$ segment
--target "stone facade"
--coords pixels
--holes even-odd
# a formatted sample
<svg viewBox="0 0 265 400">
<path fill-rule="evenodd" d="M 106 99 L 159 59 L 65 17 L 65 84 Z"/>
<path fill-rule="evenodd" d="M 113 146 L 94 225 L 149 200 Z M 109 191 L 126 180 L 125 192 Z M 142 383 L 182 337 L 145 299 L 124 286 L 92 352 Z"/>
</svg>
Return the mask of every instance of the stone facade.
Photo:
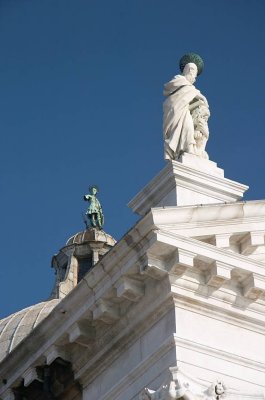
<svg viewBox="0 0 265 400">
<path fill-rule="evenodd" d="M 170 161 L 163 171 L 132 200 L 130 206 L 142 216 L 138 223 L 85 274 L 78 284 L 61 299 L 49 315 L 32 330 L 0 363 L 0 400 L 44 400 L 48 399 L 83 400 L 219 399 L 264 399 L 265 379 L 265 260 L 265 201 L 240 201 L 247 187 L 224 178 L 217 167 L 207 160 L 201 160 L 198 167 L 196 156 L 184 155 L 180 161 Z M 80 262 L 77 257 L 76 271 Z"/>
</svg>

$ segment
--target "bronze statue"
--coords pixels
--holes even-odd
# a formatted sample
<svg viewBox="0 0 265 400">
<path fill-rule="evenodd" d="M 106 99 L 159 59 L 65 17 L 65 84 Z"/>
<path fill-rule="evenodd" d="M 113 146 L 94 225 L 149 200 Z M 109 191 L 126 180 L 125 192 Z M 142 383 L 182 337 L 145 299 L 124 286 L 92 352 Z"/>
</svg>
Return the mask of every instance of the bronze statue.
<svg viewBox="0 0 265 400">
<path fill-rule="evenodd" d="M 86 212 L 86 215 L 89 220 L 91 226 L 95 228 L 102 229 L 104 222 L 104 216 L 103 214 L 101 205 L 99 201 L 96 197 L 96 196 L 98 192 L 98 187 L 93 185 L 89 189 L 90 194 L 84 195 L 84 200 L 86 201 L 90 201 L 90 204 Z"/>
</svg>

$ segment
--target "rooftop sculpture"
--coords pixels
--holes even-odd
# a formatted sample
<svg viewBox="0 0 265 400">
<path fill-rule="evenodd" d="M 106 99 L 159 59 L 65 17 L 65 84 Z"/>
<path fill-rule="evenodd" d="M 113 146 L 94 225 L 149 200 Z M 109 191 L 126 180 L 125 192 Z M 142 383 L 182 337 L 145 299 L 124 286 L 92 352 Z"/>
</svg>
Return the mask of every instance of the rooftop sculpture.
<svg viewBox="0 0 265 400">
<path fill-rule="evenodd" d="M 89 206 L 86 212 L 86 215 L 89 221 L 91 227 L 95 228 L 102 229 L 104 222 L 104 217 L 101 205 L 99 201 L 96 196 L 98 192 L 98 187 L 94 185 L 89 188 L 89 190 L 90 194 L 88 194 L 84 195 L 84 200 L 90 202 Z"/>
<path fill-rule="evenodd" d="M 165 159 L 176 160 L 185 152 L 197 155 L 202 158 L 209 158 L 205 150 L 206 143 L 208 139 L 209 133 L 207 121 L 210 115 L 210 112 L 207 100 L 194 85 L 197 76 L 202 73 L 204 65 L 202 58 L 198 55 L 194 53 L 190 53 L 183 56 L 179 63 L 181 74 L 175 76 L 172 80 L 165 84 L 163 93 L 167 98 L 164 103 L 163 108 L 164 115 L 163 120 L 164 147 L 165 151 Z"/>
<path fill-rule="evenodd" d="M 171 376 L 166 383 L 161 386 L 156 390 L 152 390 L 148 388 L 144 388 L 139 395 L 139 400 L 205 400 L 242 399 L 242 393 L 236 393 L 232 390 L 227 388 L 225 384 L 219 379 L 214 382 L 209 386 L 202 384 L 202 381 L 187 376 L 177 367 L 170 367 Z"/>
</svg>

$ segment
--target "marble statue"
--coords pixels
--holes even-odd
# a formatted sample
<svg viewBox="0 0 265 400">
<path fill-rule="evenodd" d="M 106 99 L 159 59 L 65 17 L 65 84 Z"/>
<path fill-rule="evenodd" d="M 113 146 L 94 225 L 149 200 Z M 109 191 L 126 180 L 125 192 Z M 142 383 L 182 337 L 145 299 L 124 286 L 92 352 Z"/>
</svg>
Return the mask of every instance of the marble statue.
<svg viewBox="0 0 265 400">
<path fill-rule="evenodd" d="M 181 74 L 177 75 L 170 81 L 164 85 L 164 90 L 163 94 L 167 97 L 163 106 L 163 131 L 164 137 L 165 159 L 178 159 L 181 154 L 185 152 L 197 155 L 202 158 L 208 158 L 205 148 L 209 133 L 207 121 L 210 115 L 209 107 L 207 100 L 194 85 L 196 78 L 203 70 L 203 61 L 200 56 L 193 53 L 189 53 L 181 58 L 180 65 Z"/>
<path fill-rule="evenodd" d="M 102 229 L 102 227 L 104 223 L 104 216 L 103 214 L 101 205 L 99 201 L 96 196 L 98 192 L 98 187 L 96 186 L 92 186 L 89 188 L 90 194 L 84 195 L 84 200 L 90 202 L 89 206 L 86 212 L 86 216 L 87 216 L 92 227 Z"/>
</svg>

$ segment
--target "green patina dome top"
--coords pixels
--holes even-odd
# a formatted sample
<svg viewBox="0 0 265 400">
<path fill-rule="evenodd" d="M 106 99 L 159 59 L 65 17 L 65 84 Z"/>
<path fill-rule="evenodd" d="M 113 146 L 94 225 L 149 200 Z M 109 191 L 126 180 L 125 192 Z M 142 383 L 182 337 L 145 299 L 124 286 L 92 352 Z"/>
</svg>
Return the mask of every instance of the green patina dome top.
<svg viewBox="0 0 265 400">
<path fill-rule="evenodd" d="M 179 65 L 181 72 L 183 72 L 185 65 L 189 63 L 195 63 L 198 69 L 198 74 L 199 76 L 202 72 L 204 67 L 204 63 L 203 60 L 198 54 L 194 53 L 188 53 L 184 55 L 180 58 Z"/>
</svg>

